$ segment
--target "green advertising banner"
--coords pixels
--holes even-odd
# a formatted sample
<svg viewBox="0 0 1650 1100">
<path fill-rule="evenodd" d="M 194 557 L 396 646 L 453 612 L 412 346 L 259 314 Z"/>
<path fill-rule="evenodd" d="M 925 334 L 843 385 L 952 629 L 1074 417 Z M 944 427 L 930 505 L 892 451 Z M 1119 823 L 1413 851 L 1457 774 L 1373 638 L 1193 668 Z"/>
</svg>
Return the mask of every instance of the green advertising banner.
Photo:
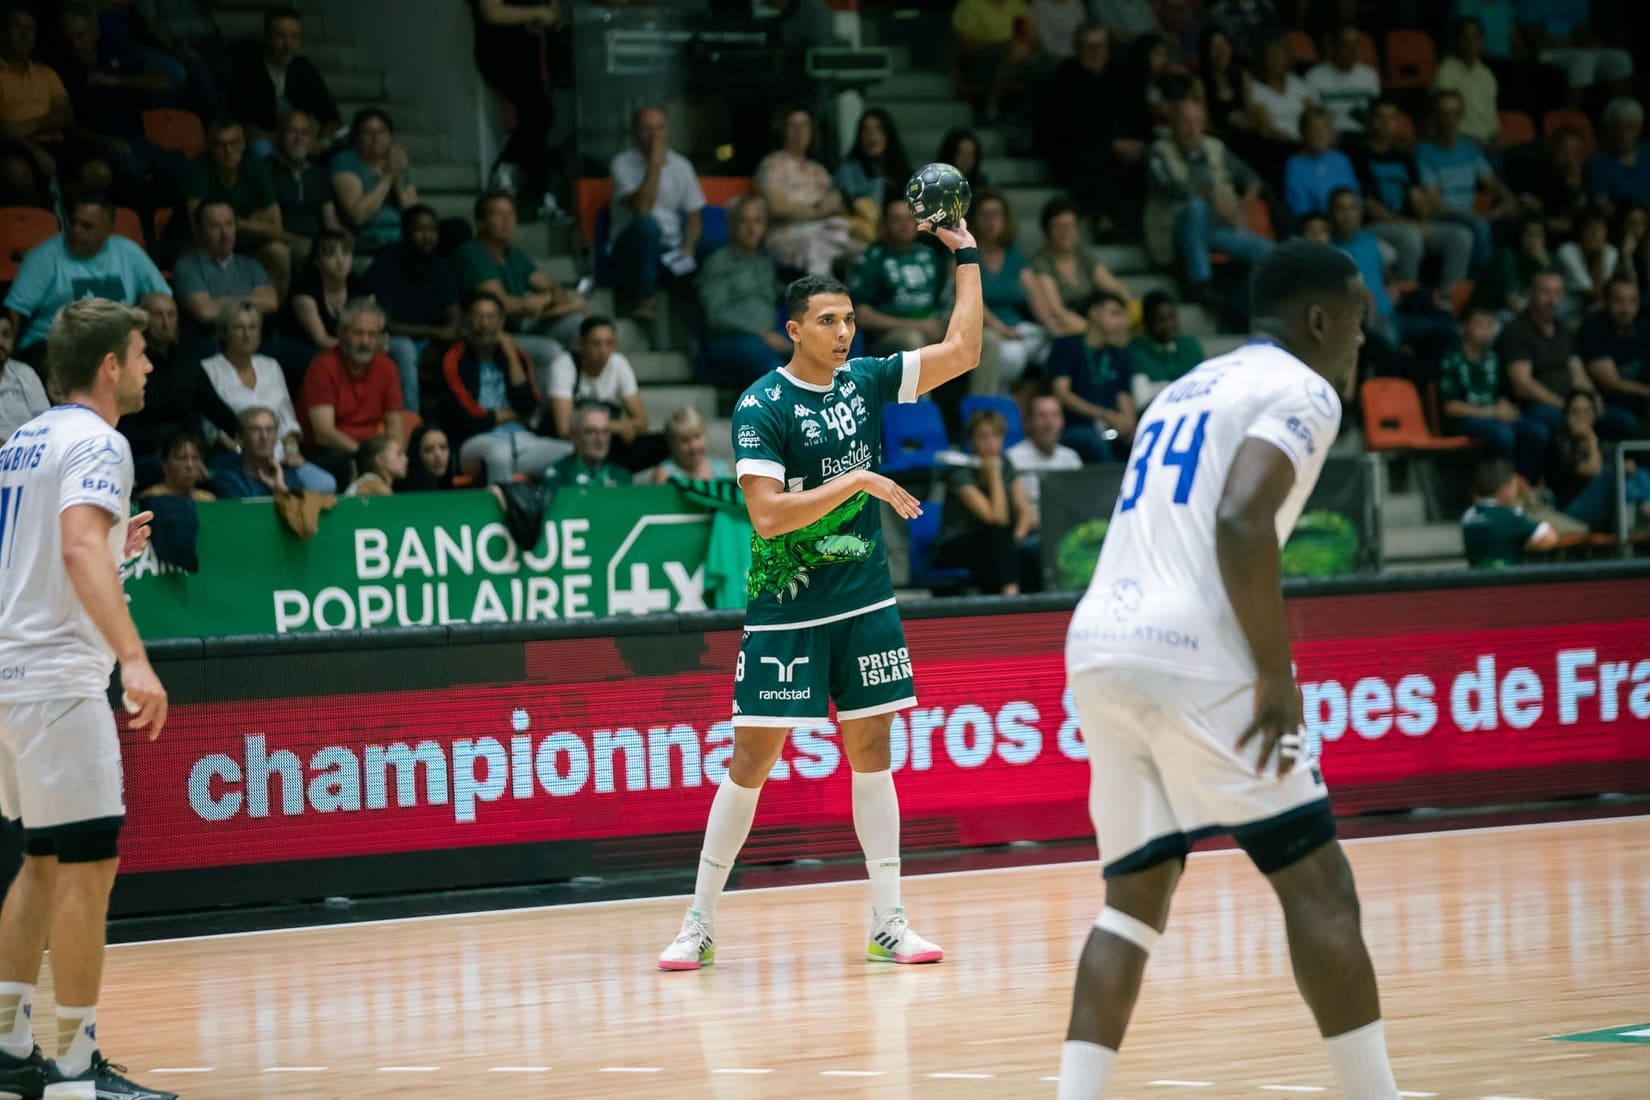
<svg viewBox="0 0 1650 1100">
<path fill-rule="evenodd" d="M 542 536 L 533 552 L 521 552 L 503 522 L 503 511 L 493 494 L 481 490 L 340 499 L 334 509 L 321 515 L 316 536 L 301 541 L 282 523 L 269 499 L 198 504 L 200 572 L 191 575 L 157 561 L 152 547 L 131 566 L 125 586 L 136 623 L 146 639 L 381 628 L 411 625 L 505 623 L 744 606 L 743 578 L 714 577 L 707 586 L 706 561 L 712 538 L 748 539 L 749 526 L 691 503 L 678 488 L 669 485 L 560 491 L 545 514 Z"/>
</svg>

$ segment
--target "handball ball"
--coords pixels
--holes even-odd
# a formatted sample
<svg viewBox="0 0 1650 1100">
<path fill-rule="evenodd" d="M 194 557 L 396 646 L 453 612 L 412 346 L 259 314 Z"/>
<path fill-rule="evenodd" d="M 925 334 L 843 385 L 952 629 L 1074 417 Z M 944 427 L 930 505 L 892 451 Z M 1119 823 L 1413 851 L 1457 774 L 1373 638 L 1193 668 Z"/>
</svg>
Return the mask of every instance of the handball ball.
<svg viewBox="0 0 1650 1100">
<path fill-rule="evenodd" d="M 906 188 L 906 201 L 917 221 L 933 227 L 957 227 L 971 206 L 971 187 L 966 177 L 953 165 L 942 163 L 930 163 L 916 170 L 909 179 Z"/>
</svg>

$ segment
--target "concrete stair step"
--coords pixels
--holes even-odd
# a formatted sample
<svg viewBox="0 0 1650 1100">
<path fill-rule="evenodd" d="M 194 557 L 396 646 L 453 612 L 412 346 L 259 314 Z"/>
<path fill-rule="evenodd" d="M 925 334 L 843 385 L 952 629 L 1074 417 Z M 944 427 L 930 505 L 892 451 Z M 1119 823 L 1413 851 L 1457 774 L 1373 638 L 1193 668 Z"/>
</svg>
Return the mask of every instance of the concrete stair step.
<svg viewBox="0 0 1650 1100">
<path fill-rule="evenodd" d="M 1163 291 L 1178 300 L 1180 293 L 1178 280 L 1173 276 L 1165 273 L 1149 272 L 1133 272 L 1121 277 L 1135 298 L 1142 298 L 1155 291 Z"/>
<path fill-rule="evenodd" d="M 1466 569 L 1468 565 L 1463 555 L 1453 555 L 1435 558 L 1421 558 L 1409 560 L 1383 560 L 1381 572 L 1390 574 L 1407 573 L 1433 572 L 1449 569 Z"/>
<path fill-rule="evenodd" d="M 1046 163 L 1033 158 L 1017 157 L 1002 157 L 990 161 L 989 174 L 994 186 L 1000 187 L 1023 186 L 1052 186 Z"/>
<path fill-rule="evenodd" d="M 1426 500 L 1419 491 L 1392 491 L 1388 490 L 1382 501 L 1382 523 L 1389 530 L 1405 527 L 1425 526 L 1427 522 Z"/>
<path fill-rule="evenodd" d="M 1104 244 L 1094 246 L 1100 260 L 1114 273 L 1126 279 L 1133 273 L 1151 272 L 1155 270 L 1141 245 L 1140 244 Z"/>
<path fill-rule="evenodd" d="M 436 163 L 447 163 L 451 161 L 453 150 L 449 136 L 442 132 L 422 129 L 404 124 L 397 118 L 396 140 L 407 148 L 413 168 L 415 181 L 421 164 L 425 162 Z"/>
<path fill-rule="evenodd" d="M 625 352 L 633 367 L 638 380 L 643 386 L 656 385 L 690 385 L 694 383 L 692 364 L 688 356 L 680 352 L 666 351 L 637 351 Z"/>
<path fill-rule="evenodd" d="M 322 41 L 311 41 L 306 32 L 303 52 L 322 72 L 336 93 L 335 87 L 331 85 L 332 74 L 336 72 L 346 72 L 352 69 L 357 60 L 354 46 L 342 42 Z"/>
<path fill-rule="evenodd" d="M 867 101 L 883 105 L 891 109 L 898 103 L 925 100 L 953 100 L 952 80 L 948 74 L 927 72 L 901 72 L 867 90 L 865 94 Z"/>
<path fill-rule="evenodd" d="M 414 175 L 417 185 L 422 189 L 445 191 L 461 191 L 478 192 L 481 188 L 480 170 L 476 164 L 453 161 L 429 161 L 417 165 Z"/>
<path fill-rule="evenodd" d="M 895 101 L 884 103 L 902 133 L 927 130 L 943 131 L 955 127 L 971 126 L 972 119 L 972 109 L 966 104 L 947 99 Z M 937 140 L 930 148 L 938 148 Z"/>
<path fill-rule="evenodd" d="M 1181 303 L 1178 308 L 1178 315 L 1181 331 L 1202 340 L 1206 335 L 1213 335 L 1219 332 L 1219 320 L 1203 307 L 1193 304 Z"/>
<path fill-rule="evenodd" d="M 896 115 L 896 121 L 900 128 L 906 151 L 913 163 L 918 165 L 929 162 L 937 154 L 946 132 L 952 126 L 947 124 L 914 128 Z M 991 130 L 976 131 L 979 138 L 986 164 L 987 174 L 991 175 L 992 159 L 1006 155 L 1006 140 L 1001 131 Z M 966 120 L 955 125 L 968 125 Z"/>
<path fill-rule="evenodd" d="M 652 422 L 662 424 L 669 415 L 681 407 L 690 406 L 695 408 L 708 422 L 717 416 L 717 395 L 715 387 L 707 384 L 664 384 L 660 385 L 643 385 L 640 390 Z M 676 353 L 655 353 L 660 354 L 680 354 Z"/>
<path fill-rule="evenodd" d="M 467 220 L 473 217 L 474 192 L 466 192 L 426 191 L 420 188 L 419 197 L 420 202 L 430 206 L 440 218 L 461 218 Z"/>
<path fill-rule="evenodd" d="M 577 224 L 571 221 L 553 222 L 541 220 L 521 223 L 518 230 L 517 245 L 530 256 L 537 258 L 572 254 L 583 248 Z M 470 198 L 473 207 L 474 194 Z"/>
<path fill-rule="evenodd" d="M 352 67 L 323 71 L 323 75 L 334 98 L 340 102 L 340 110 L 344 109 L 344 101 L 373 101 L 376 106 L 388 96 L 386 74 L 382 69 L 370 67 L 360 68 Z M 353 110 L 345 110 L 345 118 L 353 117 Z"/>
<path fill-rule="evenodd" d="M 404 131 L 420 129 L 420 113 L 416 104 L 406 100 L 390 100 L 382 94 L 360 97 L 345 97 L 334 94 L 342 118 L 347 124 L 361 109 L 376 108 L 387 112 L 393 121 L 397 141 L 406 144 Z"/>
<path fill-rule="evenodd" d="M 253 7 L 230 7 L 214 4 L 213 17 L 226 39 L 232 40 L 255 41 L 261 39 L 264 14 L 264 10 L 273 5 L 260 3 Z M 327 40 L 327 18 L 323 7 L 317 5 L 314 10 L 302 10 L 303 35 L 306 51 L 313 41 Z"/>
<path fill-rule="evenodd" d="M 571 255 L 562 254 L 542 258 L 537 261 L 538 269 L 551 279 L 565 285 L 575 284 L 581 276 L 577 262 Z"/>
<path fill-rule="evenodd" d="M 1460 525 L 1456 523 L 1432 523 L 1418 526 L 1386 527 L 1382 534 L 1382 561 L 1410 561 L 1460 558 L 1464 552 Z"/>
</svg>

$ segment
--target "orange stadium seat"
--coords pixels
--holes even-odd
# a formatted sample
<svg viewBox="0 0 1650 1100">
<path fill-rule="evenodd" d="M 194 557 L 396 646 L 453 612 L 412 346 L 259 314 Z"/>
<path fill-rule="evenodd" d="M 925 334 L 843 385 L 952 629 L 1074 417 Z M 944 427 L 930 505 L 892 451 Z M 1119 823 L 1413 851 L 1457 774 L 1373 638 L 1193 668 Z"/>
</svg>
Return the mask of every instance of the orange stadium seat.
<svg viewBox="0 0 1650 1100">
<path fill-rule="evenodd" d="M 147 247 L 143 232 L 142 222 L 136 211 L 127 207 L 116 207 L 113 229 L 114 233 L 130 240 L 142 247 Z"/>
<path fill-rule="evenodd" d="M 589 177 L 577 179 L 574 198 L 576 215 L 584 241 L 592 246 L 596 243 L 598 218 L 602 210 L 610 206 L 612 199 L 612 181 L 606 177 Z M 753 177 L 701 177 L 699 182 L 707 203 L 714 206 L 726 206 L 733 198 L 754 193 Z"/>
<path fill-rule="evenodd" d="M 1451 303 L 1452 311 L 1456 316 L 1460 316 L 1466 307 L 1475 288 L 1475 279 L 1462 279 L 1455 284 L 1451 290 Z"/>
<path fill-rule="evenodd" d="M 1464 436 L 1437 436 L 1429 429 L 1418 392 L 1411 381 L 1400 378 L 1372 378 L 1360 387 L 1360 402 L 1363 413 L 1366 448 L 1371 451 L 1407 450 L 1440 451 L 1462 450 L 1471 447 L 1472 441 Z"/>
<path fill-rule="evenodd" d="M 1424 89 L 1430 87 L 1437 67 L 1437 54 L 1432 37 L 1424 31 L 1409 29 L 1394 29 L 1386 34 L 1387 65 L 1385 83 L 1388 89 Z"/>
<path fill-rule="evenodd" d="M 1591 156 L 1595 148 L 1596 142 L 1593 126 L 1590 118 L 1584 112 L 1569 108 L 1556 108 L 1545 112 L 1542 116 L 1542 136 L 1549 139 L 1558 128 L 1569 127 L 1578 130 L 1581 134 L 1584 147 L 1583 156 Z"/>
<path fill-rule="evenodd" d="M 25 254 L 37 245 L 57 234 L 60 230 L 57 217 L 49 211 L 32 207 L 0 207 L 0 241 L 5 242 L 0 248 L 0 283 L 9 283 L 15 280 Z"/>
<path fill-rule="evenodd" d="M 191 156 L 204 152 L 206 145 L 204 128 L 200 117 L 192 112 L 168 108 L 156 108 L 143 111 L 143 120 L 145 135 L 155 145 Z"/>
<path fill-rule="evenodd" d="M 1533 119 L 1525 112 L 1513 110 L 1503 110 L 1498 113 L 1499 130 L 1498 135 L 1501 145 L 1509 147 L 1525 144 L 1537 140 L 1537 133 Z"/>
</svg>

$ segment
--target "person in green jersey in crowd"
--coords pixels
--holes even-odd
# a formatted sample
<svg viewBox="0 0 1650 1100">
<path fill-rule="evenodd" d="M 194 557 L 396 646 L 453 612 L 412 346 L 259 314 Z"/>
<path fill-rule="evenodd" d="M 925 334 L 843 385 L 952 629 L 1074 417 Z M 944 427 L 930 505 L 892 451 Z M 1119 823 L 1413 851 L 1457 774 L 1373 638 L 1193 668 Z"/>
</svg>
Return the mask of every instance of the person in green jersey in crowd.
<svg viewBox="0 0 1650 1100">
<path fill-rule="evenodd" d="M 663 970 L 694 970 L 714 961 L 714 912 L 731 867 L 750 830 L 762 786 L 794 729 L 825 726 L 831 700 L 852 777 L 853 816 L 873 890 L 868 960 L 901 963 L 938 962 L 943 951 L 910 929 L 900 902 L 900 817 L 891 769 L 890 731 L 894 714 L 916 703 L 910 659 L 890 580 L 877 500 L 885 501 L 906 520 L 921 514 L 918 500 L 879 472 L 882 409 L 891 402 L 910 402 L 976 367 L 981 355 L 983 307 L 977 243 L 960 220 L 956 228 L 932 228 L 957 261 L 955 304 L 942 340 L 883 358 L 847 358 L 856 329 L 855 306 L 844 284 L 827 277 L 807 276 L 788 287 L 786 328 L 794 346 L 789 364 L 765 374 L 740 396 L 733 415 L 735 470 L 754 529 L 745 629 L 734 676 L 734 751 L 710 809 L 694 895 L 679 934 L 658 959 Z"/>
<path fill-rule="evenodd" d="M 1463 542 L 1469 566 L 1477 569 L 1522 564 L 1527 550 L 1548 550 L 1558 543 L 1558 535 L 1549 523 L 1531 518 L 1518 505 L 1518 487 L 1514 468 L 1504 459 L 1492 459 L 1481 464 L 1474 474 L 1475 504 L 1462 516 Z"/>
</svg>

